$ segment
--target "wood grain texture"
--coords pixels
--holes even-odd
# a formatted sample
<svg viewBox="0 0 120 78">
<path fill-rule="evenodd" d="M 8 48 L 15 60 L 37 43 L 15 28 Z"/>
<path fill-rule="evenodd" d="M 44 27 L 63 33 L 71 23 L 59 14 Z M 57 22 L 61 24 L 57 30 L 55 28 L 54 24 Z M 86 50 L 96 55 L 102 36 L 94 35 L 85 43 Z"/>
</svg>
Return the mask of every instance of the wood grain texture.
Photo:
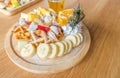
<svg viewBox="0 0 120 78">
<path fill-rule="evenodd" d="M 92 37 L 92 43 L 90 49 L 88 53 L 81 63 L 80 63 L 76 66 L 70 69 L 60 73 L 54 74 L 50 74 L 46 75 L 42 74 L 35 74 L 27 72 L 21 69 L 11 62 L 5 52 L 4 47 L 4 41 L 6 33 L 11 26 L 17 21 L 20 15 L 20 14 L 15 15 L 10 17 L 5 16 L 1 14 L 0 15 L 0 58 L 0 78 L 120 78 L 120 4 L 120 0 L 78 0 L 66 0 L 66 8 L 72 7 L 79 3 L 84 7 L 85 14 L 86 16 L 84 20 L 85 25 L 86 24 L 90 31 Z M 46 4 L 46 0 L 44 0 L 33 6 L 23 11 L 23 12 L 27 12 L 41 5 L 42 6 L 48 7 Z"/>
</svg>

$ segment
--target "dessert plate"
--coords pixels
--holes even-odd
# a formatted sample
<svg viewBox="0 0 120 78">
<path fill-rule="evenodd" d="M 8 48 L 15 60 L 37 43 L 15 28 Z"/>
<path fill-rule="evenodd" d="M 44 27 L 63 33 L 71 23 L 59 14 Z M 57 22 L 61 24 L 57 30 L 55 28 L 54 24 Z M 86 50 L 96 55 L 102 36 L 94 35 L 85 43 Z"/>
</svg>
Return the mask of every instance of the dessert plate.
<svg viewBox="0 0 120 78">
<path fill-rule="evenodd" d="M 74 66 L 80 62 L 86 54 L 87 53 L 90 46 L 91 40 L 90 36 L 89 31 L 85 25 L 82 22 L 78 25 L 82 25 L 82 29 L 83 41 L 80 46 L 77 47 L 72 49 L 72 51 L 70 53 L 58 58 L 53 59 L 49 60 L 40 60 L 37 55 L 36 55 L 31 58 L 24 58 L 20 56 L 19 51 L 17 51 L 17 43 L 13 35 L 12 30 L 13 30 L 15 26 L 12 27 L 8 32 L 6 36 L 5 45 L 6 52 L 8 56 L 12 61 L 14 63 L 21 68 L 27 71 L 34 73 L 55 73 L 60 72 L 64 70 L 68 69 Z"/>
<path fill-rule="evenodd" d="M 41 0 L 33 0 L 17 8 L 15 8 L 15 9 L 10 11 L 5 9 L 0 9 L 0 12 L 8 16 L 10 16 L 15 14 L 21 11 L 34 4 L 40 1 Z"/>
</svg>

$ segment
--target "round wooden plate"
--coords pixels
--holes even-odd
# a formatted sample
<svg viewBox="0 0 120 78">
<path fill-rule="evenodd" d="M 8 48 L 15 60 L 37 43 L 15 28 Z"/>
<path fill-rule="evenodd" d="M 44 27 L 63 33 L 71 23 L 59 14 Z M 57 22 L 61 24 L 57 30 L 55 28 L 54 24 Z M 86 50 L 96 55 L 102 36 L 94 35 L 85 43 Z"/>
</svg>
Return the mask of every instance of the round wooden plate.
<svg viewBox="0 0 120 78">
<path fill-rule="evenodd" d="M 13 35 L 12 30 L 13 30 L 15 26 L 14 26 L 8 31 L 5 42 L 5 46 L 6 52 L 9 57 L 12 61 L 14 63 L 21 68 L 30 72 L 37 73 L 53 73 L 60 72 L 64 70 L 68 69 L 74 66 L 80 62 L 86 54 L 87 53 L 90 46 L 91 39 L 90 36 L 89 32 L 86 26 L 82 23 L 79 24 L 84 26 L 82 27 L 83 31 L 82 32 L 84 40 L 83 41 L 81 45 L 73 49 L 70 53 L 65 55 L 65 56 L 58 58 L 50 60 L 40 60 L 37 55 L 36 55 L 31 58 L 24 58 L 20 56 L 19 51 L 17 51 L 17 46 L 16 48 L 17 44 L 15 43 L 17 43 Z"/>
</svg>

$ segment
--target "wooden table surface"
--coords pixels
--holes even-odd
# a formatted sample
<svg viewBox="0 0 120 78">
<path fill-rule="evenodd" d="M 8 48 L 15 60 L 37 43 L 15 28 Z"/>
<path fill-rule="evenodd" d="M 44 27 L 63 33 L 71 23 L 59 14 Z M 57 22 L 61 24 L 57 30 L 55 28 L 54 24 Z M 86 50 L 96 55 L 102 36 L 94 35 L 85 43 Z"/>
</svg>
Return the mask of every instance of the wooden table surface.
<svg viewBox="0 0 120 78">
<path fill-rule="evenodd" d="M 91 35 L 92 41 L 89 51 L 83 60 L 79 64 L 72 68 L 68 70 L 64 71 L 60 73 L 52 74 L 44 75 L 46 74 L 35 74 L 25 71 L 14 64 L 12 62 L 8 57 L 5 51 L 4 46 L 4 42 L 6 33 L 9 29 L 18 19 L 20 15 L 20 13 L 9 17 L 2 14 L 0 14 L 0 78 L 120 78 L 120 4 L 120 0 L 70 0 L 66 0 L 66 2 L 65 7 L 68 8 L 72 7 L 79 3 L 84 7 L 84 11 L 86 16 L 84 20 L 83 20 L 89 29 Z M 41 1 L 35 5 L 23 11 L 24 12 L 28 12 L 35 8 L 36 8 L 41 5 L 42 6 L 48 7 L 47 2 L 48 1 L 44 0 L 42 1 Z"/>
</svg>

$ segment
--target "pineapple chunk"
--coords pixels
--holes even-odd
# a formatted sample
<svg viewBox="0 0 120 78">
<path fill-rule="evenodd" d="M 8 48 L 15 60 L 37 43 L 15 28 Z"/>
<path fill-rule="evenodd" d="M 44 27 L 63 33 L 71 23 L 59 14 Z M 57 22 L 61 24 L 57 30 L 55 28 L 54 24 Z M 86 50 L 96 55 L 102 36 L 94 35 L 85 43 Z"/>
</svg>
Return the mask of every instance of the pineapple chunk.
<svg viewBox="0 0 120 78">
<path fill-rule="evenodd" d="M 28 14 L 29 21 L 34 22 L 37 17 L 39 20 L 40 16 L 39 15 L 31 13 Z"/>
<path fill-rule="evenodd" d="M 64 17 L 59 17 L 58 19 L 60 26 L 64 26 L 68 24 L 68 18 Z"/>
<path fill-rule="evenodd" d="M 73 17 L 74 10 L 72 9 L 65 9 L 67 10 L 60 11 L 58 15 L 58 21 L 61 27 L 62 26 L 63 26 L 67 25 L 71 17 Z"/>
<path fill-rule="evenodd" d="M 18 0 L 11 0 L 12 5 L 13 7 L 17 7 L 21 5 L 19 3 Z"/>
</svg>

